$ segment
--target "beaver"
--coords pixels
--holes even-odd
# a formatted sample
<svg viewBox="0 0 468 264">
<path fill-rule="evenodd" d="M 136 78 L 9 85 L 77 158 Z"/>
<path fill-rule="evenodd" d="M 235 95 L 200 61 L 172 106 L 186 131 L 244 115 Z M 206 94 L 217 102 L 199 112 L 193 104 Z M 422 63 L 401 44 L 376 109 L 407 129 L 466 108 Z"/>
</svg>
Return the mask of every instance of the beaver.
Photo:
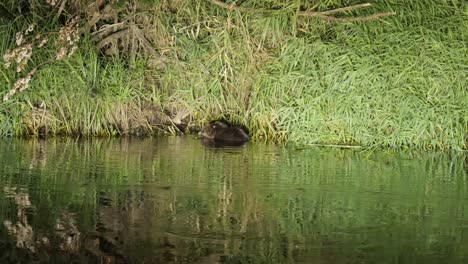
<svg viewBox="0 0 468 264">
<path fill-rule="evenodd" d="M 237 126 L 231 126 L 226 123 L 222 121 L 212 121 L 205 126 L 201 132 L 201 136 L 205 139 L 216 141 L 216 143 L 234 145 L 241 145 L 249 141 L 249 137 L 247 133 L 241 128 Z"/>
</svg>

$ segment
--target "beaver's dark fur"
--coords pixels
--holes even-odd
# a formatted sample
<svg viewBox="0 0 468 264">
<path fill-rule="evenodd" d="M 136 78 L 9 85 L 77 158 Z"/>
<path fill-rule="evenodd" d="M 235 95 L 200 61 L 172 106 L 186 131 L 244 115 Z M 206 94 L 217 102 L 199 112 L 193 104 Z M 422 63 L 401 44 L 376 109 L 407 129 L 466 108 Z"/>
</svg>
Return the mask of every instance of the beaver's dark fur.
<svg viewBox="0 0 468 264">
<path fill-rule="evenodd" d="M 226 123 L 222 121 L 212 121 L 205 126 L 201 132 L 201 136 L 206 139 L 217 141 L 217 142 L 231 144 L 235 145 L 239 145 L 249 141 L 249 137 L 247 133 L 241 128 L 236 126 L 231 126 Z"/>
</svg>

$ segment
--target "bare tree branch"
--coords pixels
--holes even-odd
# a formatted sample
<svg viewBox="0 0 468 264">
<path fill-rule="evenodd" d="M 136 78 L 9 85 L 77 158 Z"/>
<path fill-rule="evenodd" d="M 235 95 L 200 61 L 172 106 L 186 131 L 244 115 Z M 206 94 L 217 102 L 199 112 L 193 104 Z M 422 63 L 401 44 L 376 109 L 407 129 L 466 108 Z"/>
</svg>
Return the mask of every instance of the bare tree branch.
<svg viewBox="0 0 468 264">
<path fill-rule="evenodd" d="M 362 3 L 364 4 L 359 4 L 345 7 L 341 8 L 339 8 L 327 11 L 319 12 L 320 13 L 324 15 L 328 15 L 336 13 L 348 11 L 361 8 L 368 7 L 372 5 L 373 4 L 367 3 Z"/>
<path fill-rule="evenodd" d="M 342 18 L 338 18 L 330 16 L 319 15 L 319 17 L 323 18 L 325 20 L 333 22 L 349 22 L 366 21 L 375 20 L 381 17 L 383 17 L 395 15 L 395 13 L 393 12 L 387 12 L 383 13 L 379 13 L 367 16 L 355 17 Z"/>
<path fill-rule="evenodd" d="M 249 8 L 239 7 L 234 4 L 236 3 L 231 4 L 227 4 L 221 1 L 217 0 L 208 0 L 211 2 L 216 5 L 232 11 L 252 12 L 255 13 L 262 13 L 274 11 L 274 10 L 263 9 Z"/>
<path fill-rule="evenodd" d="M 144 35 L 144 33 L 135 25 L 131 25 L 130 27 L 133 32 L 135 33 L 136 37 L 139 41 L 145 51 L 151 54 L 156 58 L 157 58 L 162 61 L 160 62 L 165 62 L 164 60 L 157 51 L 153 48 L 152 44 L 148 41 Z"/>
<path fill-rule="evenodd" d="M 128 36 L 129 32 L 130 34 L 130 29 L 127 28 L 117 32 L 115 32 L 98 42 L 96 46 L 100 49 L 109 44 L 113 42 L 115 42 L 119 39 L 125 36 Z"/>
<path fill-rule="evenodd" d="M 59 18 L 65 7 L 67 2 L 67 0 L 63 0 L 59 9 L 55 17 L 57 19 Z"/>
</svg>

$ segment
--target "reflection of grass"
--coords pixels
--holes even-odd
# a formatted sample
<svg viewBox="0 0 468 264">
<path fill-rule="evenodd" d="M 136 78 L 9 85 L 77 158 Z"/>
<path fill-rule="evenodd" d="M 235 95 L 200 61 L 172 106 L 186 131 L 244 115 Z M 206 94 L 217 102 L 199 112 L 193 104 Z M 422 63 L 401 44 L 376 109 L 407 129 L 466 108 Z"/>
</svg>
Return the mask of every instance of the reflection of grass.
<svg viewBox="0 0 468 264">
<path fill-rule="evenodd" d="M 284 12 L 260 15 L 226 11 L 206 1 L 177 1 L 168 7 L 163 3 L 155 4 L 150 24 L 147 29 L 148 36 L 173 62 L 164 70 L 150 70 L 142 66 L 146 63 L 140 60 L 130 66 L 119 60 L 103 62 L 84 42 L 81 52 L 68 61 L 45 67 L 37 75 L 28 92 L 0 105 L 0 135 L 38 134 L 43 126 L 51 133 L 96 135 L 110 135 L 153 130 L 154 126 L 147 120 L 160 118 L 153 112 L 162 108 L 174 115 L 181 107 L 192 113 L 192 120 L 197 126 L 210 119 L 223 118 L 247 126 L 255 140 L 271 140 L 310 144 L 341 144 L 396 148 L 405 146 L 428 149 L 466 149 L 468 129 L 468 101 L 466 68 L 468 51 L 465 45 L 468 31 L 463 4 L 444 4 L 438 1 L 418 0 L 409 4 L 405 2 L 377 4 L 373 8 L 377 10 L 396 10 L 397 16 L 385 18 L 383 22 L 331 24 L 318 20 L 293 17 L 297 7 L 290 1 L 246 1 L 243 5 L 270 8 L 283 8 Z M 14 30 L 4 27 L 0 39 L 0 53 L 5 51 L 12 39 Z M 12 73 L 2 70 L 0 84 L 6 88 L 12 81 Z M 327 1 L 328 7 L 341 6 L 340 1 Z"/>
<path fill-rule="evenodd" d="M 464 207 L 466 168 L 463 156 L 450 156 L 437 153 L 427 155 L 411 154 L 394 155 L 375 153 L 363 160 L 363 153 L 350 151 L 279 149 L 273 146 L 249 145 L 240 149 L 205 149 L 198 141 L 174 137 L 170 138 L 138 140 L 83 140 L 59 139 L 44 141 L 0 142 L 0 161 L 3 172 L 0 176 L 1 187 L 21 186 L 29 195 L 36 216 L 30 224 L 43 232 L 63 212 L 73 213 L 82 232 L 93 230 L 98 220 L 107 219 L 113 223 L 125 223 L 123 231 L 125 246 L 131 249 L 142 243 L 133 243 L 135 239 L 148 245 L 159 245 L 162 234 L 168 233 L 170 243 L 177 245 L 177 254 L 189 256 L 203 256 L 203 247 L 237 256 L 255 256 L 265 261 L 282 262 L 295 260 L 299 257 L 320 256 L 327 250 L 338 257 L 344 254 L 351 259 L 362 254 L 378 260 L 380 256 L 367 253 L 368 247 L 393 249 L 384 253 L 394 257 L 405 252 L 401 246 L 401 240 L 429 250 L 439 250 L 434 243 L 453 249 L 454 254 L 464 254 L 460 244 L 467 245 L 463 238 L 452 240 L 466 213 Z M 0 195 L 0 219 L 14 219 L 15 215 L 11 201 Z M 135 226 L 144 229 L 144 236 L 139 236 L 141 231 L 124 229 Z M 104 199 L 108 201 L 105 206 L 99 202 Z"/>
</svg>

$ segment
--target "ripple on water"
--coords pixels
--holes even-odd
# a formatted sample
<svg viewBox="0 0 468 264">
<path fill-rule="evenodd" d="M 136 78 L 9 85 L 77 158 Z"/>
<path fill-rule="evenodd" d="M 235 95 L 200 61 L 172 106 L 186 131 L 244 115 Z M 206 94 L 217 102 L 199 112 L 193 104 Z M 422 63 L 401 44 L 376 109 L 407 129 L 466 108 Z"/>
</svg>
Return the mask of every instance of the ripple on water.
<svg viewBox="0 0 468 264">
<path fill-rule="evenodd" d="M 142 138 L 77 140 L 67 139 L 5 141 L 0 144 L 1 175 L 0 214 L 2 221 L 0 248 L 2 263 L 28 262 L 35 260 L 54 262 L 70 261 L 120 263 L 212 263 L 216 262 L 289 263 L 394 263 L 395 258 L 404 263 L 459 263 L 467 260 L 466 246 L 468 242 L 468 213 L 464 206 L 468 197 L 467 187 L 466 156 L 436 153 L 398 154 L 375 153 L 368 156 L 356 151 L 320 148 L 298 149 L 252 143 L 239 147 L 212 148 L 204 146 L 198 139 L 191 137 Z"/>
</svg>

